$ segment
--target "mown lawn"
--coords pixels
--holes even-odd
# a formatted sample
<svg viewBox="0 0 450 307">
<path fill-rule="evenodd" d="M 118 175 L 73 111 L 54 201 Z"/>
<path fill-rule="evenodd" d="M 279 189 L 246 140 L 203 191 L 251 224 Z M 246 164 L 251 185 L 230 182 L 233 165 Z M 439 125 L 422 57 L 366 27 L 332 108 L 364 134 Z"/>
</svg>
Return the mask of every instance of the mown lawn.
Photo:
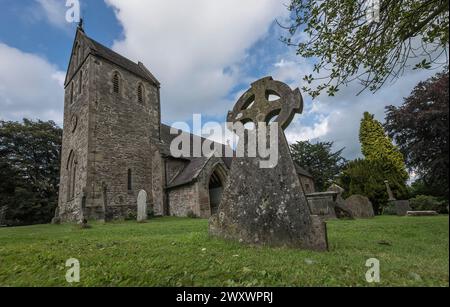
<svg viewBox="0 0 450 307">
<path fill-rule="evenodd" d="M 381 264 L 381 286 L 449 286 L 449 239 L 448 216 L 414 218 L 410 217 L 378 217 L 372 220 L 332 221 L 328 223 L 330 250 L 328 254 L 279 248 L 255 248 L 208 237 L 206 220 L 167 218 L 154 219 L 144 224 L 129 222 L 106 224 L 94 224 L 92 229 L 82 230 L 72 225 L 44 225 L 16 228 L 0 228 L 0 286 L 70 286 L 65 279 L 66 270 L 65 263 L 68 258 L 77 258 L 81 264 L 81 282 L 75 286 L 374 286 L 365 282 L 366 260 L 370 258 L 378 258 Z"/>
</svg>

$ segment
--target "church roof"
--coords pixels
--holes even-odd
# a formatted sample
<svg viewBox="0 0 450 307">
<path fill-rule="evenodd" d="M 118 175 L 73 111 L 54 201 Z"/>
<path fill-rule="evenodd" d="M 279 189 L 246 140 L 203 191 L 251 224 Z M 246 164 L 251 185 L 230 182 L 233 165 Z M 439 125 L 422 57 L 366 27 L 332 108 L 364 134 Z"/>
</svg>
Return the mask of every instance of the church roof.
<svg viewBox="0 0 450 307">
<path fill-rule="evenodd" d="M 160 83 L 156 78 L 145 66 L 144 64 L 140 62 L 136 63 L 121 55 L 91 38 L 86 35 L 84 31 L 78 30 L 76 40 L 83 39 L 86 43 L 89 48 L 89 54 L 99 57 L 112 63 L 144 79 L 159 87 Z M 65 85 L 72 77 L 67 76 Z"/>
<path fill-rule="evenodd" d="M 310 177 L 308 178 L 314 179 L 312 175 L 305 169 L 300 166 L 296 163 L 294 162 L 296 168 L 297 174 L 301 175 L 305 177 Z"/>
<path fill-rule="evenodd" d="M 201 173 L 201 172 L 211 158 L 212 157 L 197 157 L 175 158 L 170 154 L 170 144 L 176 137 L 183 133 L 189 135 L 191 142 L 191 157 L 193 153 L 192 146 L 195 138 L 203 144 L 207 139 L 180 130 L 177 135 L 170 134 L 171 127 L 163 124 L 161 126 L 161 139 L 160 150 L 162 154 L 168 158 L 185 160 L 186 164 L 183 170 L 168 183 L 167 187 L 172 188 L 188 184 L 196 180 Z M 221 148 L 222 155 L 224 156 L 228 146 L 214 141 L 216 148 Z M 222 159 L 227 168 L 231 168 L 232 158 L 226 157 L 222 157 Z"/>
</svg>

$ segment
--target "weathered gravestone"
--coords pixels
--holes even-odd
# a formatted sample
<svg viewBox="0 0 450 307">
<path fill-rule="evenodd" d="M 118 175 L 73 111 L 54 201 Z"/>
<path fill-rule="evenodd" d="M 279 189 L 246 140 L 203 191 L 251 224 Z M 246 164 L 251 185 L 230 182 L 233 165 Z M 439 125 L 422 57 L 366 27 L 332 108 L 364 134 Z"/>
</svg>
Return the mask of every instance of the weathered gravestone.
<svg viewBox="0 0 450 307">
<path fill-rule="evenodd" d="M 390 181 L 386 180 L 385 183 L 389 199 L 388 200 L 389 211 L 394 212 L 399 216 L 406 216 L 408 211 L 411 211 L 410 202 L 407 200 L 396 200 L 392 191 L 390 187 L 389 182 Z"/>
<path fill-rule="evenodd" d="M 138 195 L 137 202 L 137 221 L 139 222 L 143 222 L 147 220 L 148 219 L 147 208 L 147 195 L 146 191 L 142 190 L 141 190 Z"/>
<path fill-rule="evenodd" d="M 408 211 L 407 214 L 407 216 L 438 216 L 439 214 L 435 211 Z"/>
<path fill-rule="evenodd" d="M 336 217 L 339 219 L 354 219 L 354 218 L 351 211 L 347 210 L 345 207 L 345 201 L 343 197 L 343 192 L 344 194 L 345 190 L 337 184 L 333 183 L 328 189 L 327 191 L 338 193 L 335 199 L 335 204 L 334 208 Z"/>
<path fill-rule="evenodd" d="M 246 154 L 233 160 L 228 181 L 223 193 L 221 202 L 217 213 L 211 217 L 209 225 L 210 234 L 223 238 L 256 245 L 284 246 L 325 251 L 328 247 L 327 243 L 326 224 L 318 217 L 311 214 L 297 174 L 283 130 L 289 125 L 296 113 L 301 113 L 303 108 L 303 102 L 299 89 L 293 91 L 285 84 L 268 77 L 253 83 L 251 87 L 238 101 L 233 111 L 228 114 L 228 123 L 241 123 L 254 122 L 256 129 L 247 131 L 243 134 L 238 133 L 240 145 L 244 144 Z M 270 126 L 278 128 L 277 134 L 278 138 L 275 148 L 278 158 L 269 168 L 263 168 L 261 162 L 267 162 L 267 159 L 258 154 L 254 157 L 249 156 L 251 140 L 256 134 L 261 133 L 261 127 L 272 120 L 273 116 L 279 116 Z M 256 138 L 256 145 L 260 144 L 262 138 L 266 141 L 273 141 L 268 130 L 260 139 Z M 269 95 L 276 95 L 280 99 L 269 101 Z"/>
<path fill-rule="evenodd" d="M 306 195 L 310 208 L 312 214 L 317 215 L 325 219 L 335 219 L 336 217 L 335 207 L 336 203 L 337 193 L 333 191 L 326 192 L 321 192 L 308 194 Z"/>
<path fill-rule="evenodd" d="M 345 210 L 349 211 L 351 214 L 353 218 L 372 218 L 375 216 L 372 204 L 368 198 L 364 196 L 360 195 L 352 195 L 352 196 L 346 199 L 344 205 Z"/>
<path fill-rule="evenodd" d="M 398 216 L 406 216 L 409 211 L 412 211 L 409 200 L 394 200 L 396 201 L 391 201 L 389 202 L 389 206 L 391 206 L 394 208 L 395 212 Z"/>
</svg>

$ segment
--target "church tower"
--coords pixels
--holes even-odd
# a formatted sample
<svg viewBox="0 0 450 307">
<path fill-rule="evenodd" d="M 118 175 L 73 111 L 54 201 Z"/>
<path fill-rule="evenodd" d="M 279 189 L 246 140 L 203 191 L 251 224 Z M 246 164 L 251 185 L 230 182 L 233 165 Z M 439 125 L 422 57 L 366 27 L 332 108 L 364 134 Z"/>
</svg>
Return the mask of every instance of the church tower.
<svg viewBox="0 0 450 307">
<path fill-rule="evenodd" d="M 62 222 L 77 222 L 84 218 L 88 219 L 105 220 L 135 217 L 137 206 L 137 196 L 140 190 L 147 190 L 149 207 L 153 206 L 152 191 L 152 159 L 156 144 L 160 138 L 160 83 L 142 63 L 135 63 L 118 54 L 88 37 L 80 25 L 77 30 L 70 61 L 65 81 L 64 120 L 61 171 L 59 197 L 59 205 L 55 217 Z"/>
</svg>

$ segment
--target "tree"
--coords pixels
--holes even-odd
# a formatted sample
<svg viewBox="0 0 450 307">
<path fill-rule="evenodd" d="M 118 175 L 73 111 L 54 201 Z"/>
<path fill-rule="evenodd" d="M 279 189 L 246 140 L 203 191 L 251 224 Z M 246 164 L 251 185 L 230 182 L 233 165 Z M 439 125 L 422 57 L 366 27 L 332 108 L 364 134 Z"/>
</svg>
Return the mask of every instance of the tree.
<svg viewBox="0 0 450 307">
<path fill-rule="evenodd" d="M 396 174 L 405 181 L 409 178 L 406 168 L 403 155 L 396 146 L 394 146 L 390 138 L 386 135 L 383 127 L 381 123 L 375 119 L 373 115 L 365 111 L 361 124 L 359 137 L 360 139 L 362 153 L 367 160 L 372 161 L 382 160 L 383 161 L 389 161 L 388 165 L 392 168 L 386 171 L 398 173 Z"/>
<path fill-rule="evenodd" d="M 422 184 L 428 186 L 426 190 L 431 191 L 433 196 L 445 196 L 448 200 L 449 192 L 449 78 L 448 70 L 416 85 L 409 97 L 405 98 L 402 106 L 398 107 L 390 106 L 386 108 L 386 130 L 395 141 L 406 158 L 407 166 L 417 172 Z"/>
<path fill-rule="evenodd" d="M 42 223 L 48 223 L 53 216 L 58 200 L 58 189 L 62 130 L 53 122 L 33 121 L 24 119 L 23 123 L 7 121 L 0 121 L 0 207 L 4 206 L 8 207 L 6 218 L 13 224 L 18 225 Z"/>
<path fill-rule="evenodd" d="M 394 194 L 397 198 L 402 199 L 408 198 L 408 191 L 405 185 L 403 178 L 397 173 L 389 171 L 392 170 L 391 161 L 381 159 L 377 160 L 358 159 L 348 163 L 343 169 L 343 170 L 337 181 L 345 190 L 345 197 L 357 194 L 367 196 L 373 204 L 374 209 L 377 214 L 381 214 L 383 209 L 388 205 L 388 196 L 385 184 L 385 180 L 388 180 L 391 188 Z"/>
<path fill-rule="evenodd" d="M 318 142 L 313 144 L 308 141 L 304 141 L 291 145 L 291 153 L 294 161 L 302 167 L 308 170 L 314 178 L 316 187 L 320 191 L 325 190 L 329 186 L 330 181 L 334 180 L 341 170 L 346 161 L 342 156 L 343 149 L 333 152 L 332 150 L 334 143 L 332 142 Z"/>
<path fill-rule="evenodd" d="M 287 44 L 296 47 L 297 54 L 305 58 L 315 58 L 313 73 L 303 78 L 309 84 L 302 89 L 314 98 L 325 90 L 331 97 L 343 86 L 355 81 L 361 82 L 362 90 L 368 89 L 375 92 L 387 82 L 399 78 L 412 62 L 415 69 L 427 69 L 448 63 L 447 53 L 449 40 L 449 0 L 315 0 L 291 0 L 289 7 L 291 14 L 291 24 L 284 27 L 289 30 L 289 34 L 281 39 Z M 303 35 L 297 35 L 301 31 Z"/>
</svg>

